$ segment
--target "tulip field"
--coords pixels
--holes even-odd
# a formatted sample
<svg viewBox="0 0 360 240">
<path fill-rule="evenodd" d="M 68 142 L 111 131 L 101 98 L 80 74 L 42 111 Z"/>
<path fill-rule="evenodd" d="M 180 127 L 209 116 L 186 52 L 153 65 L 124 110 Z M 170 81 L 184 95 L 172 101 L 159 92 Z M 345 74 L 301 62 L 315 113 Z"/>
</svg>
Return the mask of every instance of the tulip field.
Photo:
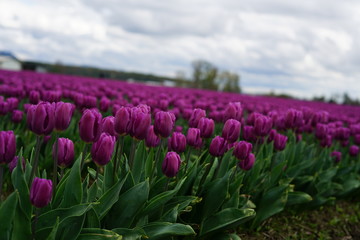
<svg viewBox="0 0 360 240">
<path fill-rule="evenodd" d="M 81 240 L 194 239 L 240 239 L 239 233 L 258 230 L 262 223 L 271 217 L 288 209 L 305 210 L 314 209 L 341 199 L 358 195 L 360 191 L 360 107 L 352 106 L 190 89 L 153 86 L 109 80 L 29 72 L 0 71 L 0 240 L 47 239 Z"/>
</svg>

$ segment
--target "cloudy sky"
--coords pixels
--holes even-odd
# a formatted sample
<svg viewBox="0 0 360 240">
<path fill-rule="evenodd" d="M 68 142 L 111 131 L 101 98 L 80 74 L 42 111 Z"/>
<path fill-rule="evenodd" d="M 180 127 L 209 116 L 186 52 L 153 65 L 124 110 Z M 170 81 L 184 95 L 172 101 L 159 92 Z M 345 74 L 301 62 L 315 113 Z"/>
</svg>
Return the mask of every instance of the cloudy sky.
<svg viewBox="0 0 360 240">
<path fill-rule="evenodd" d="M 179 70 L 185 71 L 190 75 L 192 60 L 203 59 L 213 63 L 221 69 L 233 71 L 241 75 L 241 85 L 244 91 L 250 93 L 268 92 L 273 89 L 276 93 L 285 92 L 301 97 L 340 94 L 347 92 L 353 97 L 360 97 L 360 1 L 356 0 L 339 1 L 333 0 L 304 0 L 300 1 L 278 0 L 177 0 L 161 1 L 139 0 L 64 0 L 60 1 L 40 0 L 0 0 L 0 50 L 9 50 L 23 60 L 36 60 L 50 62 L 60 61 L 64 63 L 102 67 L 110 69 L 137 71 L 172 76 Z"/>
</svg>

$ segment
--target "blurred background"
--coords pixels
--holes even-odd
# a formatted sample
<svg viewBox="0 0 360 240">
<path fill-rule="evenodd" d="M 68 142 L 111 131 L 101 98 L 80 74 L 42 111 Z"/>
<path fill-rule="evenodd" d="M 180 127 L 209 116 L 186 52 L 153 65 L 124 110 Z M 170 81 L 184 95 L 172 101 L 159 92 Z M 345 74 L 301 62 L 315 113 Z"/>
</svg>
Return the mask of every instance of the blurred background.
<svg viewBox="0 0 360 240">
<path fill-rule="evenodd" d="M 192 87 L 251 94 L 259 94 L 352 104 L 359 104 L 360 92 L 360 14 L 360 1 L 306 0 L 299 2 L 280 0 L 269 1 L 263 0 L 225 0 L 221 1 L 209 0 L 137 1 L 69 0 L 57 1 L 35 0 L 0 0 L 0 68 L 18 70 L 22 69 L 41 72 L 50 72 L 135 81 L 141 81 L 151 84 Z"/>
</svg>

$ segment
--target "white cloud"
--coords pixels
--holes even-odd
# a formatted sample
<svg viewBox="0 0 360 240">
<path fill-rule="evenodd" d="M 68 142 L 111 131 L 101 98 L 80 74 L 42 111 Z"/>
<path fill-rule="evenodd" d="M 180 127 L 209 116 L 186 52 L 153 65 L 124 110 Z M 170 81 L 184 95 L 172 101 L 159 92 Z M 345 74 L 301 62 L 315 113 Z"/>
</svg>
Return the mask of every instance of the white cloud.
<svg viewBox="0 0 360 240">
<path fill-rule="evenodd" d="M 283 0 L 268 1 L 264 0 L 242 1 L 233 0 L 215 1 L 208 0 L 192 1 L 188 0 L 156 1 L 141 0 L 137 1 L 126 0 L 122 1 L 78 0 L 55 1 L 35 0 L 1 0 L 0 5 L 0 49 L 10 50 L 22 58 L 52 62 L 59 60 L 67 63 L 93 65 L 101 67 L 147 72 L 173 76 L 177 70 L 190 71 L 190 61 L 197 59 L 205 59 L 224 69 L 234 71 L 241 75 L 242 86 L 245 91 L 254 92 L 274 89 L 278 92 L 286 92 L 305 97 L 324 95 L 329 96 L 335 93 L 345 91 L 356 97 L 360 95 L 360 68 L 360 48 L 357 44 L 360 40 L 360 18 L 358 13 L 360 2 L 353 0 L 344 1 L 326 0 L 306 0 L 296 3 Z"/>
</svg>

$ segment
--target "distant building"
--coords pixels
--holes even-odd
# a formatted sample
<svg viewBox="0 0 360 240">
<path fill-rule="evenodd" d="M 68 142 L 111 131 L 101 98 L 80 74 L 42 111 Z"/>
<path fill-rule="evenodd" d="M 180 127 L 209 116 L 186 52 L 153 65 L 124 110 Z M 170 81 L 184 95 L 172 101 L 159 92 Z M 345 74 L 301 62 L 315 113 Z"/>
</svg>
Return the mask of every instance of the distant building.
<svg viewBox="0 0 360 240">
<path fill-rule="evenodd" d="M 14 70 L 17 71 L 21 70 L 22 68 L 21 62 L 11 53 L 6 51 L 0 51 L 0 69 L 10 70 Z"/>
</svg>

